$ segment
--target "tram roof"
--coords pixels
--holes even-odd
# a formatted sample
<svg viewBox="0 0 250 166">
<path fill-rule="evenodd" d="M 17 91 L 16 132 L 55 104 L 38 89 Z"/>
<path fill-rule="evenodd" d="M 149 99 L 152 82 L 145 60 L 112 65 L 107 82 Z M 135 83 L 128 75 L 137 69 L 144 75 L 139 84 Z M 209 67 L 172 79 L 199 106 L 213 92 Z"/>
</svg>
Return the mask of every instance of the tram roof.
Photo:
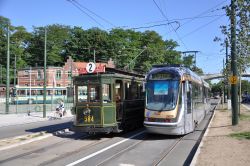
<svg viewBox="0 0 250 166">
<path fill-rule="evenodd" d="M 157 65 L 153 65 L 153 68 L 149 71 L 148 75 L 153 73 L 162 72 L 160 71 L 174 72 L 179 74 L 179 75 L 182 79 L 186 79 L 192 81 L 194 81 L 201 84 L 201 83 L 205 82 L 202 78 L 195 73 L 191 71 L 191 70 L 186 67 L 185 67 L 182 65 L 176 64 L 172 65 L 166 64 L 161 64 Z"/>
<path fill-rule="evenodd" d="M 133 72 L 130 72 L 119 69 L 107 67 L 105 68 L 105 72 L 95 73 L 82 74 L 77 77 L 85 76 L 98 75 L 96 74 L 100 75 L 104 75 L 115 74 L 117 76 L 123 77 L 125 76 L 136 77 L 141 78 L 145 78 L 145 76 L 141 74 Z"/>
</svg>

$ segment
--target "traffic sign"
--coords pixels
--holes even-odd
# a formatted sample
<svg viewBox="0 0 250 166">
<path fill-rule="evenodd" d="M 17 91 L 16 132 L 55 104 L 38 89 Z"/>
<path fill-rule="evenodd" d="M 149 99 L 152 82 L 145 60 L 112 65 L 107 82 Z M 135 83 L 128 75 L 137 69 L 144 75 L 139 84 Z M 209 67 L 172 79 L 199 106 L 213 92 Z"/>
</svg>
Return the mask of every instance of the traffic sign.
<svg viewBox="0 0 250 166">
<path fill-rule="evenodd" d="M 231 84 L 237 84 L 238 79 L 237 76 L 230 76 L 229 79 Z"/>
<path fill-rule="evenodd" d="M 89 73 L 93 73 L 95 71 L 96 67 L 95 63 L 91 62 L 89 62 L 86 67 L 87 72 Z"/>
</svg>

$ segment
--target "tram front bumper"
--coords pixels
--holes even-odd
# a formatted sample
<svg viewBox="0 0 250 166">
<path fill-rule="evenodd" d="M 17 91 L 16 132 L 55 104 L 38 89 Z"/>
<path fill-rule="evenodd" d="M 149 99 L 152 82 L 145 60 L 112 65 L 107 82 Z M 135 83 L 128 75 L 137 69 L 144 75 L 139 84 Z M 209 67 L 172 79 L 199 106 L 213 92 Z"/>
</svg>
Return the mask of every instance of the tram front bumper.
<svg viewBox="0 0 250 166">
<path fill-rule="evenodd" d="M 169 125 L 163 124 L 165 125 L 157 124 L 153 124 L 155 125 L 144 123 L 144 125 L 146 129 L 147 132 L 150 133 L 160 134 L 169 135 L 181 135 L 185 134 L 184 131 L 184 126 L 176 124 L 174 125 Z"/>
<path fill-rule="evenodd" d="M 107 133 L 114 132 L 116 128 L 117 127 L 112 126 L 104 127 L 100 127 L 99 125 L 99 127 L 92 125 L 94 126 L 77 126 L 73 125 L 71 128 L 71 130 L 77 132 L 81 132 L 93 134 L 98 133 Z"/>
</svg>

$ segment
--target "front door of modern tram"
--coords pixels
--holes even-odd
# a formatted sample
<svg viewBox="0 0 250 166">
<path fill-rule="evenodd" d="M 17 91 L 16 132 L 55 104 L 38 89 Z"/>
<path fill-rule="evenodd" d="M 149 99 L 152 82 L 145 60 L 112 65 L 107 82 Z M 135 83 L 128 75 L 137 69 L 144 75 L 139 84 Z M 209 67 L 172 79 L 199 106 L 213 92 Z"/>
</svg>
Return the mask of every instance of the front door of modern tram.
<svg viewBox="0 0 250 166">
<path fill-rule="evenodd" d="M 184 117 L 185 133 L 192 131 L 194 126 L 193 125 L 193 119 L 192 102 L 192 86 L 191 82 L 187 81 L 186 80 L 183 84 L 183 88 L 184 100 L 185 101 L 184 104 L 185 111 L 184 112 L 185 116 Z"/>
</svg>

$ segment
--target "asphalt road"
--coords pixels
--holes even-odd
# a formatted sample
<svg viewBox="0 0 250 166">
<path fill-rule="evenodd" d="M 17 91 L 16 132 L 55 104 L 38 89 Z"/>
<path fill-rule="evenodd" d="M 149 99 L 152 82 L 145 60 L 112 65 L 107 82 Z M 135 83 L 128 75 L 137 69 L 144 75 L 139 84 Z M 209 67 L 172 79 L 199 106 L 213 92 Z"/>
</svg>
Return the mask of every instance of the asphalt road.
<svg viewBox="0 0 250 166">
<path fill-rule="evenodd" d="M 189 165 L 196 150 L 207 125 L 213 113 L 212 110 L 199 125 L 194 132 L 183 136 L 171 136 L 151 134 L 146 133 L 143 128 L 128 133 L 89 135 L 84 133 L 79 134 L 69 131 L 55 133 L 51 136 L 42 140 L 33 142 L 0 152 L 0 165 L 6 166 L 19 165 L 38 165 L 42 166 L 46 165 L 50 166 L 59 165 L 73 166 L 74 165 L 100 165 L 104 166 L 115 165 L 155 166 L 156 165 L 162 166 L 169 165 Z M 34 132 L 47 130 L 51 132 L 61 125 L 70 125 L 71 122 L 67 122 L 66 119 L 58 121 L 33 123 L 34 126 L 25 127 L 25 125 L 22 130 L 25 132 Z M 18 132 L 21 128 L 13 126 L 12 127 L 18 130 L 7 128 L 6 131 Z"/>
<path fill-rule="evenodd" d="M 0 139 L 23 135 L 32 133 L 37 132 L 45 131 L 51 133 L 58 130 L 71 127 L 73 122 L 72 121 L 72 117 L 68 118 L 66 118 L 53 120 L 37 122 L 19 125 L 15 125 L 0 127 Z"/>
<path fill-rule="evenodd" d="M 38 165 L 42 166 L 46 165 L 50 166 L 59 165 L 65 165 L 69 166 L 78 165 L 100 165 L 104 166 L 115 165 L 121 165 L 150 166 L 158 165 L 162 166 L 169 165 L 188 165 L 191 161 L 206 126 L 213 112 L 209 112 L 209 114 L 201 124 L 196 128 L 195 132 L 182 136 L 171 136 L 151 134 L 147 134 L 143 128 L 128 133 L 91 135 L 85 134 L 76 134 L 72 131 L 55 133 L 51 137 L 24 145 L 19 146 L 15 148 L 6 150 L 0 153 L 0 165 L 6 166 L 19 165 Z M 35 131 L 40 130 L 44 127 L 34 127 L 30 130 Z"/>
</svg>

